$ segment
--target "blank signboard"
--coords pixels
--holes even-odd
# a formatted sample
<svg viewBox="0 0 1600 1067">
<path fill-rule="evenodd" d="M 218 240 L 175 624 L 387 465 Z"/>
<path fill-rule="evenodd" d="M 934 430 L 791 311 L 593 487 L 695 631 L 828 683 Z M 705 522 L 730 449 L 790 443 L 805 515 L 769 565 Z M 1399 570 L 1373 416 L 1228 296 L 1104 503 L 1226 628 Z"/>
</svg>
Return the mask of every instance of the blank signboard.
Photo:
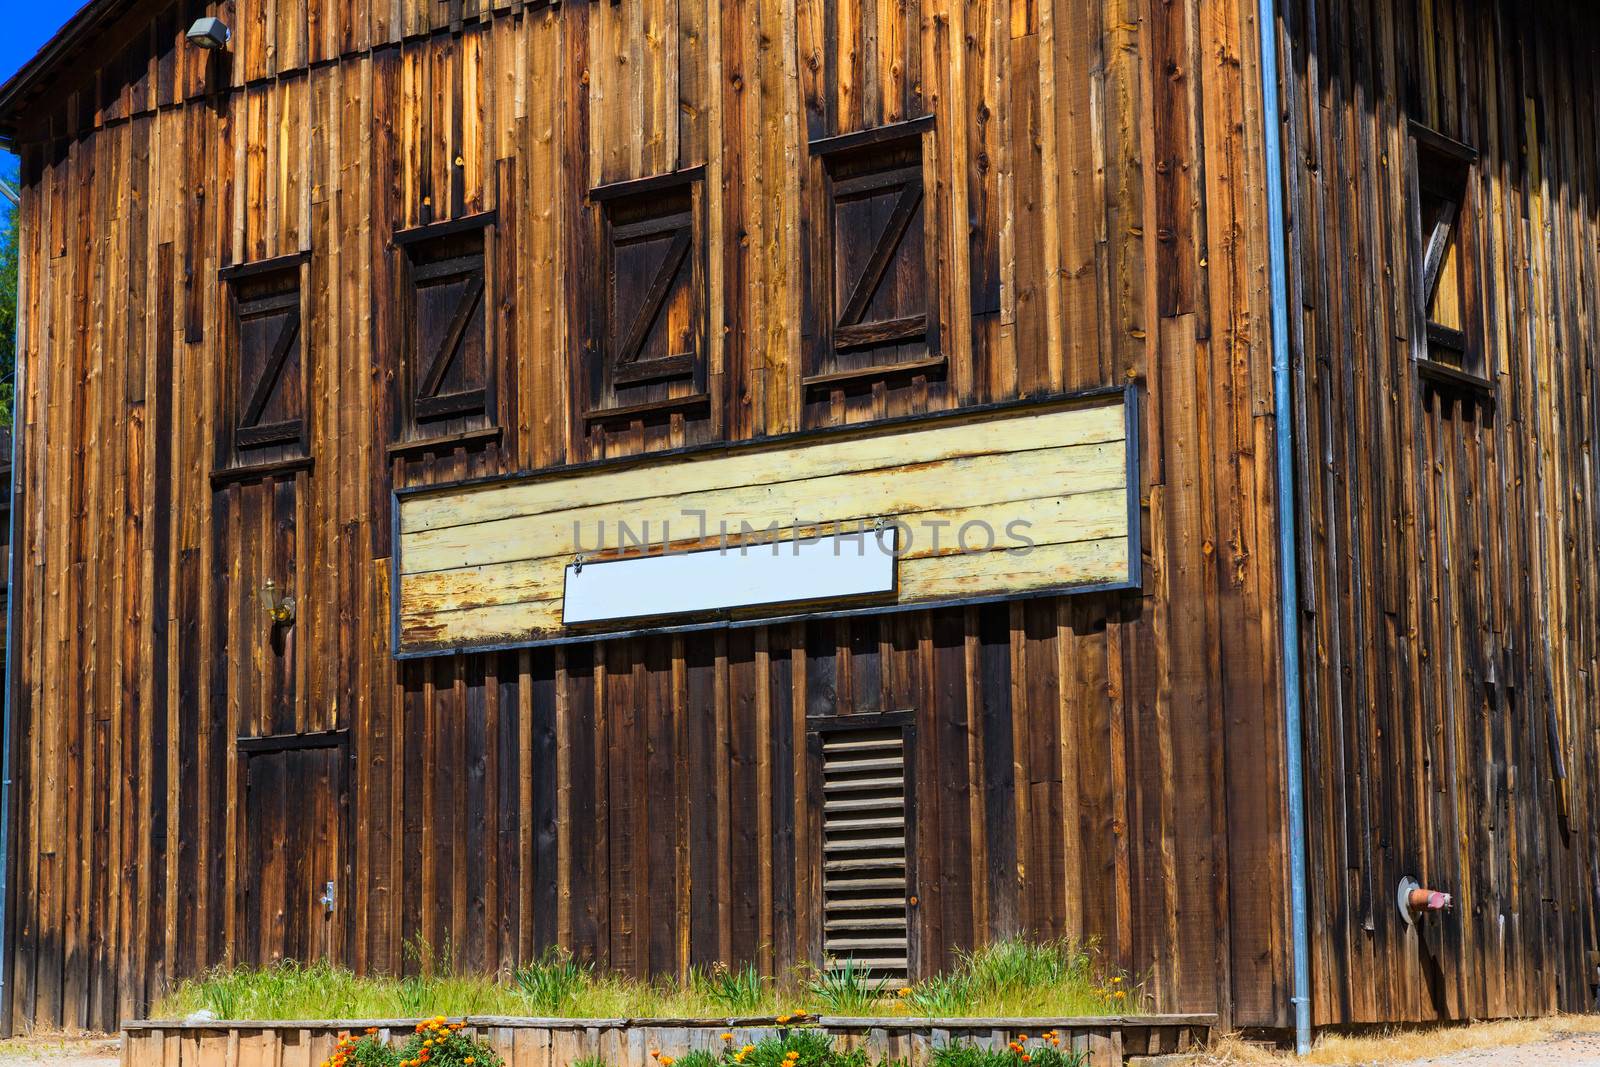
<svg viewBox="0 0 1600 1067">
<path fill-rule="evenodd" d="M 1136 453 L 1127 392 L 1115 392 L 568 468 L 490 481 L 405 491 L 396 497 L 398 538 L 392 594 L 394 652 L 402 656 L 591 639 L 611 633 L 754 622 L 787 616 L 891 610 L 992 598 L 1138 585 Z M 862 529 L 869 544 L 876 529 L 894 533 L 896 553 L 857 553 Z"/>
</svg>

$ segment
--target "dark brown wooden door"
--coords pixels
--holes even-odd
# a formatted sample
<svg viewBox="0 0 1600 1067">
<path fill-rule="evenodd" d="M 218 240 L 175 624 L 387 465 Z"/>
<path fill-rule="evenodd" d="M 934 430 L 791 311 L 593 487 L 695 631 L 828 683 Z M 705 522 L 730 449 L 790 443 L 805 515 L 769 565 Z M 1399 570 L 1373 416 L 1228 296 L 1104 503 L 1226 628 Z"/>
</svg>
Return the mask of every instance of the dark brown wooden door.
<svg viewBox="0 0 1600 1067">
<path fill-rule="evenodd" d="M 345 907 L 345 747 L 336 743 L 327 747 L 303 747 L 249 752 L 246 756 L 246 811 L 241 958 L 257 965 L 281 959 L 308 960 L 340 957 Z"/>
</svg>

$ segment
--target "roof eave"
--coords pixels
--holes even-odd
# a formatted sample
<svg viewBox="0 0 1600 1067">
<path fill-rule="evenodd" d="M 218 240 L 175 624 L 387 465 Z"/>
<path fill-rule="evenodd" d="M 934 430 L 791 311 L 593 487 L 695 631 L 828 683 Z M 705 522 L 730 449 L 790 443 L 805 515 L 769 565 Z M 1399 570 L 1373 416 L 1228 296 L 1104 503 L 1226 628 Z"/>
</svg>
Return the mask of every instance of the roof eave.
<svg viewBox="0 0 1600 1067">
<path fill-rule="evenodd" d="M 83 7 L 26 63 L 0 87 L 0 145 L 13 146 L 20 132 L 20 112 L 44 87 L 57 72 L 60 65 L 86 45 L 113 20 L 134 4 L 137 0 L 87 0 Z"/>
</svg>

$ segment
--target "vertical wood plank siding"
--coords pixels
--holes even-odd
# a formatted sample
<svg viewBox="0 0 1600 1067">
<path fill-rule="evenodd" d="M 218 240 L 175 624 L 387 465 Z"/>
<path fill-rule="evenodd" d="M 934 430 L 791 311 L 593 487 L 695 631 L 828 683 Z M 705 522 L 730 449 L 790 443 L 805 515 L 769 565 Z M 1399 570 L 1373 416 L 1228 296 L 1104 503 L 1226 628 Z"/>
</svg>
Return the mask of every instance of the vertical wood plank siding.
<svg viewBox="0 0 1600 1067">
<path fill-rule="evenodd" d="M 1502 1016 L 1592 1009 L 1600 886 L 1595 729 L 1600 706 L 1597 433 L 1594 297 L 1597 285 L 1597 36 L 1600 20 L 1591 5 L 1450 0 L 1404 3 L 1290 0 L 1282 5 L 1294 246 L 1302 530 L 1315 1016 L 1322 1023 Z M 1480 151 L 1467 218 L 1477 262 L 1468 298 L 1480 306 L 1492 398 L 1427 383 L 1412 368 L 1412 257 L 1406 238 L 1408 123 L 1416 122 Z M 1456 895 L 1455 911 L 1408 928 L 1395 904 L 1397 882 L 1408 874 Z"/>
<path fill-rule="evenodd" d="M 26 450 L 20 462 L 15 702 L 17 758 L 11 1023 L 113 1027 L 185 975 L 245 957 L 250 918 L 244 883 L 252 826 L 241 737 L 341 731 L 351 764 L 335 957 L 363 971 L 405 971 L 408 939 L 451 946 L 458 967 L 494 970 L 559 943 L 626 973 L 674 973 L 710 960 L 753 960 L 776 974 L 819 955 L 818 790 L 805 753 L 808 716 L 911 710 L 916 724 L 914 968 L 937 971 L 961 948 L 1014 932 L 1095 937 L 1171 1011 L 1216 1011 L 1237 1025 L 1287 1022 L 1270 401 L 1255 5 L 1241 0 L 912 0 L 896 3 L 771 0 L 533 4 L 517 0 L 229 0 L 232 53 L 214 58 L 181 42 L 196 4 L 140 4 L 21 119 Z M 1130 381 L 1141 384 L 1143 591 L 398 664 L 387 653 L 392 489 Z M 925 238 L 938 271 L 936 319 L 947 370 L 813 392 L 799 384 L 810 336 L 802 261 L 821 202 L 809 141 L 924 116 Z M 588 189 L 703 165 L 708 420 L 585 424 L 577 410 L 580 348 L 598 292 Z M 494 211 L 484 242 L 496 434 L 391 451 L 401 430 L 404 278 L 395 231 Z M 211 477 L 222 420 L 229 310 L 219 268 L 302 252 L 310 463 L 264 475 Z M 275 640 L 256 594 L 268 576 L 298 598 L 298 621 Z"/>
</svg>

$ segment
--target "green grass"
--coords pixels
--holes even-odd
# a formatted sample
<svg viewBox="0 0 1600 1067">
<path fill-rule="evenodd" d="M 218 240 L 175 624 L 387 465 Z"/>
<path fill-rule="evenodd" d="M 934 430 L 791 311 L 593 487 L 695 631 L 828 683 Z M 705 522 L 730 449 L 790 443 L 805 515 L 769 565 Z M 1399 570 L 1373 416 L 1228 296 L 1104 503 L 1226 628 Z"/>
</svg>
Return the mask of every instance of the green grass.
<svg viewBox="0 0 1600 1067">
<path fill-rule="evenodd" d="M 808 991 L 813 1001 L 828 1015 L 870 1015 L 886 997 L 893 995 L 893 985 L 872 978 L 867 970 L 858 966 L 853 959 L 846 959 L 838 967 L 818 973 L 808 987 Z"/>
<path fill-rule="evenodd" d="M 731 1016 L 755 1015 L 773 1004 L 772 984 L 752 964 L 736 970 L 720 964 L 709 969 L 693 968 L 689 976 L 690 989 L 718 1008 L 720 1014 Z"/>
<path fill-rule="evenodd" d="M 516 968 L 512 973 L 512 981 L 522 995 L 529 1009 L 543 1016 L 557 1016 L 575 1002 L 593 981 L 592 966 L 575 961 L 567 954 L 556 951 L 547 951 L 539 961 Z"/>
<path fill-rule="evenodd" d="M 1122 972 L 1105 966 L 1092 945 L 1086 946 L 1067 941 L 1031 942 L 1014 938 L 992 944 L 974 952 L 961 954 L 956 967 L 949 973 L 911 985 L 904 999 L 914 1015 L 1017 1017 L 1016 1018 L 1140 1014 L 1149 1010 L 1143 991 Z"/>
<path fill-rule="evenodd" d="M 779 983 L 750 967 L 693 969 L 685 983 L 663 978 L 647 982 L 610 976 L 557 951 L 500 976 L 453 973 L 450 961 L 425 949 L 412 951 L 421 973 L 405 977 L 361 977 L 324 963 L 282 963 L 264 968 L 218 969 L 179 985 L 154 1005 L 153 1018 L 180 1018 L 205 1009 L 221 1019 L 375 1019 L 486 1015 L 598 1018 L 725 1018 L 733 1016 L 778 1016 L 802 1010 L 811 1014 L 1026 1018 L 1143 1013 L 1149 1009 L 1145 996 L 1128 976 L 1106 966 L 1093 947 L 1065 941 L 1035 942 L 1007 940 L 961 956 L 952 971 L 904 986 L 882 984 L 852 965 Z"/>
</svg>

